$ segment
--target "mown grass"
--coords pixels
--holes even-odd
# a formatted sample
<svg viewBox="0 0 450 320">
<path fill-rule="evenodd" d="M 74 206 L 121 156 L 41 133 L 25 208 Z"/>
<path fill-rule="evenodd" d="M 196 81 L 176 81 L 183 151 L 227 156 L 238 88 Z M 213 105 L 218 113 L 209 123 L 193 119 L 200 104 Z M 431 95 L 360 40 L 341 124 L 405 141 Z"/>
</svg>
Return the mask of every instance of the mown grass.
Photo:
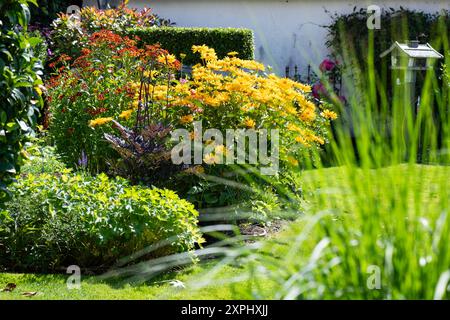
<svg viewBox="0 0 450 320">
<path fill-rule="evenodd" d="M 66 284 L 68 275 L 11 274 L 7 273 L 0 274 L 0 287 L 4 287 L 7 283 L 15 283 L 18 287 L 12 292 L 0 292 L 0 299 L 209 299 L 276 298 L 278 285 L 276 279 L 262 274 L 258 275 L 249 271 L 248 265 L 252 255 L 241 260 L 233 259 L 229 264 L 227 259 L 207 262 L 175 272 L 171 272 L 147 282 L 135 285 L 128 284 L 112 279 L 101 282 L 91 275 L 82 277 L 81 290 L 68 290 Z M 422 218 L 431 220 L 442 204 L 448 202 L 448 193 L 442 193 L 442 187 L 450 188 L 450 166 L 415 165 L 402 164 L 378 169 L 363 169 L 339 167 L 305 171 L 302 175 L 303 187 L 307 201 L 307 209 L 305 215 L 283 231 L 262 243 L 257 255 L 268 255 L 272 258 L 281 262 L 285 259 L 292 245 L 292 238 L 297 236 L 304 229 L 308 219 L 316 213 L 331 210 L 341 213 L 351 221 L 354 210 L 358 209 L 358 201 L 365 201 L 364 194 L 355 195 L 354 181 L 370 189 L 366 200 L 369 205 L 378 202 L 387 208 L 395 193 L 400 191 L 404 187 L 406 178 L 408 185 L 408 195 L 405 200 L 422 213 Z M 293 258 L 302 261 L 307 258 L 308 251 L 298 250 Z M 172 280 L 182 281 L 186 288 L 174 287 L 168 282 Z M 38 295 L 29 298 L 22 295 L 23 292 L 34 292 Z M 342 216 L 336 215 L 337 225 Z M 311 245 L 313 245 L 316 238 L 311 236 Z M 389 215 L 390 211 L 386 209 L 384 214 Z M 254 289 L 257 281 L 257 290 Z M 359 223 L 355 218 L 355 224 Z M 305 248 L 310 247 L 306 243 Z"/>
<path fill-rule="evenodd" d="M 69 290 L 66 283 L 69 275 L 57 274 L 42 275 L 36 274 L 16 274 L 6 273 L 0 274 L 0 284 L 3 288 L 7 283 L 14 283 L 18 286 L 11 292 L 0 292 L 0 299 L 4 300 L 17 299 L 55 299 L 59 300 L 106 299 L 131 299 L 135 300 L 162 299 L 233 299 L 232 290 L 224 290 L 222 285 L 213 285 L 209 286 L 200 292 L 193 292 L 192 290 L 174 287 L 168 282 L 175 279 L 184 282 L 188 279 L 198 276 L 204 269 L 208 269 L 210 265 L 189 268 L 185 270 L 168 274 L 152 283 L 141 284 L 139 285 L 123 284 L 117 281 L 98 281 L 94 276 L 82 276 L 81 288 Z M 221 270 L 222 276 L 227 276 L 236 272 L 236 268 L 228 267 Z M 31 297 L 21 295 L 25 292 L 38 292 L 35 296 Z"/>
</svg>

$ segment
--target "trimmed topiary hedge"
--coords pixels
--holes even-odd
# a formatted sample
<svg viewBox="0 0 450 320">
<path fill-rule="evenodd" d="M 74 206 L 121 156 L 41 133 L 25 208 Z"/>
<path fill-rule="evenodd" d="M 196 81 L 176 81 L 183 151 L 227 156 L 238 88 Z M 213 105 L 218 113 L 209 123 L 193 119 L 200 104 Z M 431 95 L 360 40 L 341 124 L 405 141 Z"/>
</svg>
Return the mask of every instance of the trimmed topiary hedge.
<svg viewBox="0 0 450 320">
<path fill-rule="evenodd" d="M 191 49 L 193 45 L 206 45 L 211 48 L 214 48 L 219 58 L 223 58 L 230 52 L 234 51 L 239 53 L 238 57 L 242 59 L 254 60 L 254 45 L 253 32 L 248 29 L 226 28 L 195 28 L 173 27 L 162 27 L 160 28 L 138 28 L 128 30 L 127 35 L 137 36 L 141 39 L 140 44 L 154 44 L 159 43 L 161 47 L 180 58 L 180 54 L 185 54 L 186 56 L 183 60 L 184 65 L 193 65 L 200 62 L 199 55 L 192 53 Z"/>
</svg>

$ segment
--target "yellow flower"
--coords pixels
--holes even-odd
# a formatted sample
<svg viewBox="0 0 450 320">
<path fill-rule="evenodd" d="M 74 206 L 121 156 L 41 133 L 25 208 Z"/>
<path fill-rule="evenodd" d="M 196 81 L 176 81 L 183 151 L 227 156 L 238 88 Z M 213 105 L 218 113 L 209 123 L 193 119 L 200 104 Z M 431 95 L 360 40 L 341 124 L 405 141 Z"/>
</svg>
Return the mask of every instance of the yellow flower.
<svg viewBox="0 0 450 320">
<path fill-rule="evenodd" d="M 291 156 L 288 156 L 287 159 L 290 164 L 294 166 L 297 166 L 299 164 L 298 160 Z"/>
<path fill-rule="evenodd" d="M 301 136 L 298 136 L 294 139 L 298 142 L 308 147 L 311 145 Z"/>
<path fill-rule="evenodd" d="M 114 119 L 111 117 L 107 117 L 105 118 L 98 118 L 90 121 L 89 124 L 90 127 L 93 127 L 105 124 L 106 123 L 110 122 Z"/>
<path fill-rule="evenodd" d="M 187 169 L 183 172 L 190 174 L 203 174 L 205 171 L 203 167 L 199 165 L 200 166 L 195 166 Z"/>
<path fill-rule="evenodd" d="M 249 103 L 247 104 L 246 104 L 242 106 L 241 107 L 240 109 L 245 112 L 247 112 L 256 108 L 257 106 L 255 104 Z"/>
<path fill-rule="evenodd" d="M 123 118 L 127 120 L 130 118 L 132 113 L 133 113 L 133 109 L 128 109 L 130 110 L 126 110 L 122 112 L 119 116 L 119 118 Z"/>
<path fill-rule="evenodd" d="M 300 113 L 299 118 L 303 121 L 307 122 L 311 122 L 315 120 L 316 116 L 316 114 L 313 109 L 305 109 Z"/>
<path fill-rule="evenodd" d="M 132 108 L 137 109 L 139 105 L 139 101 L 140 102 L 137 98 L 136 100 L 134 100 L 132 104 Z"/>
<path fill-rule="evenodd" d="M 254 128 L 255 126 L 255 121 L 252 119 L 247 117 L 247 118 L 244 119 L 244 125 L 248 128 Z"/>
<path fill-rule="evenodd" d="M 189 123 L 193 122 L 193 116 L 191 115 L 184 115 L 186 116 L 182 116 L 180 119 L 180 122 L 183 124 Z"/>
<path fill-rule="evenodd" d="M 324 110 L 319 114 L 326 119 L 333 120 L 337 119 L 337 114 L 334 112 L 330 110 L 326 109 Z"/>
<path fill-rule="evenodd" d="M 206 61 L 212 61 L 217 60 L 217 56 L 214 49 L 207 47 L 209 46 L 204 45 L 198 46 L 194 45 L 193 47 L 192 45 L 192 51 L 195 53 L 200 53 L 201 58 Z"/>
<path fill-rule="evenodd" d="M 145 71 L 144 72 L 144 77 L 151 78 L 155 78 L 159 73 L 159 71 L 155 70 L 150 70 L 152 71 L 147 70 Z M 165 59 L 164 62 L 160 62 L 163 63 L 165 63 Z"/>
<path fill-rule="evenodd" d="M 190 140 L 195 140 L 197 138 L 201 138 L 201 134 L 200 134 L 197 132 L 192 131 L 192 132 L 189 133 L 189 136 Z"/>
<path fill-rule="evenodd" d="M 175 62 L 176 61 L 176 57 L 174 55 L 170 54 L 166 55 L 160 55 L 157 59 L 157 61 L 163 64 L 171 64 Z"/>
<path fill-rule="evenodd" d="M 226 147 L 223 145 L 217 145 L 214 150 L 215 154 L 222 155 L 226 155 L 227 151 Z"/>
<path fill-rule="evenodd" d="M 182 60 L 186 58 L 186 54 L 182 53 L 180 53 L 180 57 Z"/>
<path fill-rule="evenodd" d="M 201 166 L 197 166 L 193 168 L 195 168 L 195 173 L 199 174 L 203 174 L 205 171 L 203 167 Z"/>
<path fill-rule="evenodd" d="M 230 52 L 226 55 L 231 56 L 237 56 L 239 53 L 235 51 L 231 51 L 233 52 Z"/>
<path fill-rule="evenodd" d="M 204 163 L 211 165 L 220 162 L 220 159 L 218 155 L 215 155 L 211 153 L 206 155 L 205 155 L 203 159 Z"/>
<path fill-rule="evenodd" d="M 294 124 L 290 123 L 287 125 L 287 129 L 290 131 L 296 132 L 300 132 L 303 130 Z"/>
<path fill-rule="evenodd" d="M 37 86 L 34 88 L 36 92 L 37 92 L 39 96 L 42 96 L 42 91 L 40 87 L 38 86 Z"/>
</svg>

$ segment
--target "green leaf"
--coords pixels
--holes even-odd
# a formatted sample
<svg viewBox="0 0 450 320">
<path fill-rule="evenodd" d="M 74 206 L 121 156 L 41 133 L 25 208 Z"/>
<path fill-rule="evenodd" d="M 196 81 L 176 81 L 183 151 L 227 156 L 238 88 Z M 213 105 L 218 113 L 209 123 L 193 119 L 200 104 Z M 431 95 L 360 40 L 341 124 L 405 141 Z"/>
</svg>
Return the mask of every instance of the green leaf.
<svg viewBox="0 0 450 320">
<path fill-rule="evenodd" d="M 32 47 L 33 47 L 42 42 L 42 40 L 38 37 L 32 37 L 28 39 L 29 42 Z"/>
<path fill-rule="evenodd" d="M 5 111 L 2 110 L 0 113 L 0 125 L 2 125 L 2 126 L 6 123 L 7 119 L 7 115 Z"/>
<path fill-rule="evenodd" d="M 6 124 L 6 127 L 8 131 L 13 131 L 19 127 L 19 125 L 15 122 L 10 122 Z"/>
</svg>

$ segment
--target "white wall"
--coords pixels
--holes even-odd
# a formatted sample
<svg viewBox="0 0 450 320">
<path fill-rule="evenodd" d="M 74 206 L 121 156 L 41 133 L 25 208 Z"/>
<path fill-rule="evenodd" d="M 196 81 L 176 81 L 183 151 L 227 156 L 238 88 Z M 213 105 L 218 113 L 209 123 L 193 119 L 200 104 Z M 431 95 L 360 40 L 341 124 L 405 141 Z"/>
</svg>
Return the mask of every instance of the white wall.
<svg viewBox="0 0 450 320">
<path fill-rule="evenodd" d="M 383 8 L 402 6 L 406 8 L 423 10 L 427 12 L 436 12 L 443 8 L 450 9 L 450 0 L 435 0 L 421 1 L 413 0 L 393 1 L 379 0 L 363 1 L 341 0 L 330 1 L 310 0 L 233 0 L 229 1 L 219 0 L 129 0 L 129 6 L 138 8 L 149 7 L 160 16 L 174 21 L 177 26 L 200 27 L 240 27 L 253 29 L 255 36 L 255 51 L 257 59 L 274 67 L 277 72 L 284 75 L 284 70 L 287 65 L 293 66 L 297 64 L 303 73 L 309 63 L 317 64 L 328 54 L 325 46 L 326 34 L 326 29 L 321 27 L 331 22 L 330 14 L 326 13 L 325 9 L 331 12 L 351 12 L 354 6 L 366 7 L 370 4 L 378 5 Z M 96 4 L 95 0 L 84 0 L 85 4 Z"/>
</svg>

